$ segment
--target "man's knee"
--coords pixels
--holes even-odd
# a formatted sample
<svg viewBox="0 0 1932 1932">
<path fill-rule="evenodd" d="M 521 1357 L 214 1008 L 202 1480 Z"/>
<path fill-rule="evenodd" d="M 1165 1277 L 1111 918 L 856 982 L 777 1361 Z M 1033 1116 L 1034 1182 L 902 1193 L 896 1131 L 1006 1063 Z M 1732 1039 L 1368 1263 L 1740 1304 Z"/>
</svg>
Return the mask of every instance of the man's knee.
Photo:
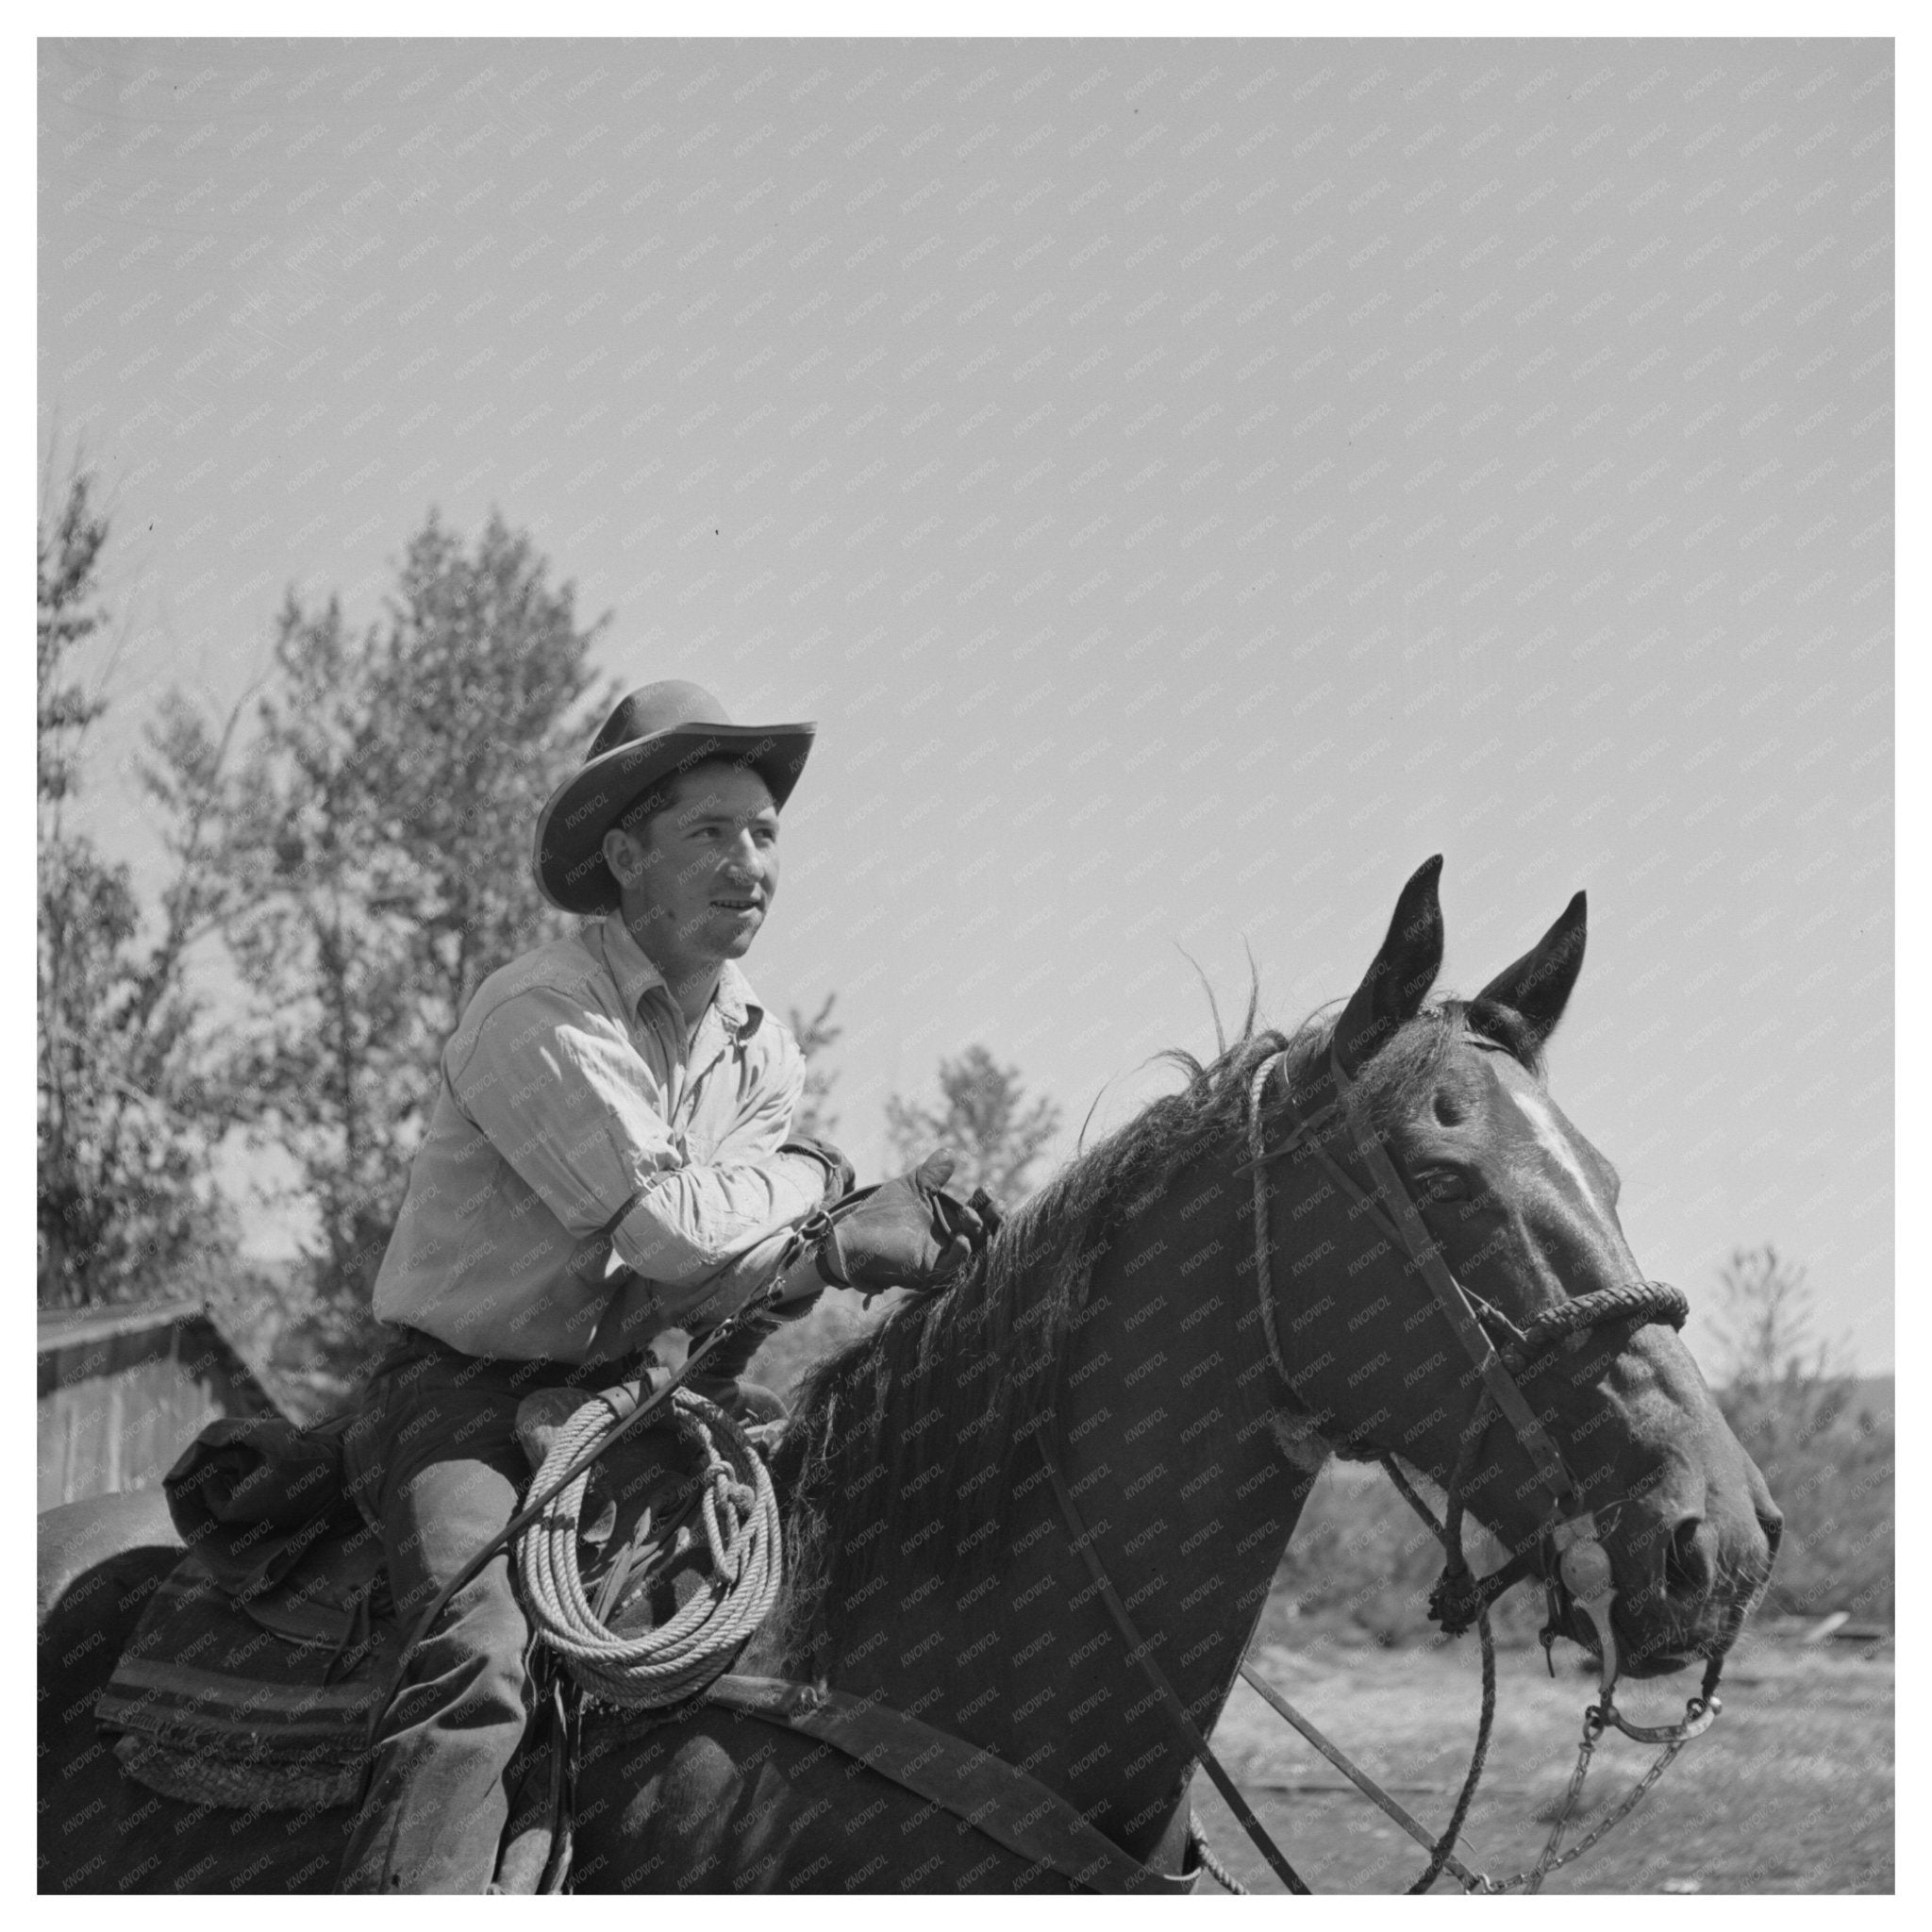
<svg viewBox="0 0 1932 1932">
<path fill-rule="evenodd" d="M 466 1711 L 472 1724 L 486 1713 L 521 1724 L 525 1712 L 527 1624 L 519 1607 L 506 1590 L 503 1593 L 464 1591 L 449 1606 L 418 1650 L 408 1675 L 437 1708 L 450 1712 Z"/>
<path fill-rule="evenodd" d="M 467 1648 L 492 1657 L 507 1657 L 521 1658 L 529 1638 L 529 1623 L 514 1591 L 506 1561 L 496 1560 L 457 1592 L 441 1621 L 444 1630 L 459 1634 Z"/>
</svg>

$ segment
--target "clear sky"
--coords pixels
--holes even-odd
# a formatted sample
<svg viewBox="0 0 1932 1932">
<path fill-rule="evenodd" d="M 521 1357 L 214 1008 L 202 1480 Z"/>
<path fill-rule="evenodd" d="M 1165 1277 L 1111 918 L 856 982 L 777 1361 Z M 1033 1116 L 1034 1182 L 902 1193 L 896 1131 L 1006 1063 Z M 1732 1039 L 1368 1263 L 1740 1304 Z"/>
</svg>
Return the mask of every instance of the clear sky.
<svg viewBox="0 0 1932 1932">
<path fill-rule="evenodd" d="M 748 970 L 774 1007 L 840 994 L 837 1108 L 860 1167 L 877 1167 L 886 1093 L 926 1091 L 937 1058 L 980 1040 L 1095 1129 L 1119 1122 L 1170 1076 L 1143 1065 L 1159 1047 L 1213 1043 L 1193 958 L 1238 1010 L 1253 949 L 1267 1018 L 1287 1025 L 1354 986 L 1413 866 L 1443 851 L 1448 985 L 1473 991 L 1588 888 L 1590 961 L 1553 1055 L 1553 1093 L 1624 1174 L 1624 1221 L 1641 1262 L 1706 1304 L 1728 1249 L 1769 1240 L 1809 1266 L 1826 1323 L 1872 1371 L 1892 1366 L 1892 53 L 1887 42 L 202 42 L 41 43 L 38 401 L 42 446 L 81 444 L 109 488 L 108 595 L 125 628 L 93 766 L 92 828 L 144 870 L 156 856 L 126 766 L 158 693 L 174 683 L 225 708 L 260 672 L 287 585 L 372 621 L 401 548 L 431 507 L 469 536 L 498 507 L 611 624 L 600 661 L 626 682 L 694 677 L 747 722 L 817 718 L 820 742 L 786 819 L 784 891 Z"/>
</svg>

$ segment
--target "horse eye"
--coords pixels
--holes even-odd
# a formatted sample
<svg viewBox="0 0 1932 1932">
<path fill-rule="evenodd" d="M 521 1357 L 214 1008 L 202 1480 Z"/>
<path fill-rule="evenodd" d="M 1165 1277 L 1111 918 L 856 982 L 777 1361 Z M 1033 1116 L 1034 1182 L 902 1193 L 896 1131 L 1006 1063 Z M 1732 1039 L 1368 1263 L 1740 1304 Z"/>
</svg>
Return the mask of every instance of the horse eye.
<svg viewBox="0 0 1932 1932">
<path fill-rule="evenodd" d="M 1417 1175 L 1419 1189 L 1427 1199 L 1441 1201 L 1471 1198 L 1473 1191 L 1467 1177 L 1454 1171 L 1446 1169 L 1433 1169 Z"/>
</svg>

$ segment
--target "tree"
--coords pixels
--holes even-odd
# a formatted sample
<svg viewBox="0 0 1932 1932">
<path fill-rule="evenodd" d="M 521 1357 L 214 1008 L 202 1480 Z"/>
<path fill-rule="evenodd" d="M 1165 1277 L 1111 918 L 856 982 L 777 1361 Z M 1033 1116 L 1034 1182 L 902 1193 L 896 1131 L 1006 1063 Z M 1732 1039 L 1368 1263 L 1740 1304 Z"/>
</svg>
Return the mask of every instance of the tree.
<svg viewBox="0 0 1932 1932">
<path fill-rule="evenodd" d="M 194 1276 L 205 1285 L 233 1260 L 234 1229 L 210 1180 L 211 1155 L 227 1124 L 187 981 L 190 948 L 219 923 L 222 894 L 202 850 L 209 803 L 219 785 L 227 734 L 211 738 L 174 708 L 146 734 L 157 762 L 140 768 L 176 870 L 163 894 L 160 936 L 143 949 L 142 914 L 127 866 L 104 859 L 92 841 L 67 822 L 66 803 L 79 792 L 86 735 L 108 703 L 76 678 L 74 657 L 104 625 L 97 578 L 109 526 L 92 505 L 91 475 L 76 467 L 56 509 L 43 498 L 38 531 L 37 756 L 38 961 L 38 1300 L 49 1307 L 155 1297 Z"/>
<path fill-rule="evenodd" d="M 1716 1324 L 1724 1399 L 1736 1429 L 1747 1431 L 1776 1465 L 1804 1454 L 1816 1438 L 1829 1433 L 1855 1383 L 1842 1349 L 1815 1338 L 1815 1307 L 1806 1268 L 1787 1262 L 1770 1242 L 1757 1249 L 1736 1249 L 1719 1270 L 1721 1307 Z"/>
<path fill-rule="evenodd" d="M 1806 1268 L 1787 1263 L 1769 1242 L 1759 1249 L 1737 1249 L 1719 1270 L 1723 1309 L 1718 1321 L 1719 1341 L 1732 1385 L 1762 1391 L 1793 1376 L 1816 1383 L 1836 1378 L 1838 1350 L 1814 1339 L 1812 1300 Z"/>
<path fill-rule="evenodd" d="M 232 908 L 227 942 L 256 1008 L 229 1070 L 257 1135 L 291 1158 L 318 1232 L 309 1255 L 323 1352 L 352 1355 L 368 1333 L 368 1298 L 434 1098 L 441 1048 L 483 976 L 569 924 L 542 901 L 530 872 L 530 832 L 544 796 L 589 736 L 581 707 L 594 681 L 587 658 L 599 625 L 578 628 L 570 584 L 553 589 L 531 541 L 492 516 L 472 554 L 431 515 L 408 546 L 385 621 L 354 636 L 336 599 L 310 610 L 291 591 L 278 620 L 270 681 L 247 766 L 223 795 L 220 860 Z"/>
<path fill-rule="evenodd" d="M 938 1074 L 941 1103 L 937 1110 L 891 1097 L 887 1100 L 888 1133 L 896 1156 L 908 1166 L 935 1148 L 944 1148 L 959 1156 L 950 1190 L 964 1196 L 982 1184 L 1003 1206 L 1014 1206 L 1026 1195 L 1028 1173 L 1060 1125 L 1060 1109 L 1049 1098 L 1028 1098 L 1018 1067 L 1000 1067 L 985 1047 L 974 1043 L 956 1058 L 941 1061 Z"/>
<path fill-rule="evenodd" d="M 38 522 L 37 772 L 42 841 L 58 830 L 60 806 L 78 786 L 78 762 L 87 728 L 106 708 L 105 697 L 89 695 L 73 678 L 69 654 L 103 625 L 106 616 L 97 605 L 99 558 L 108 535 L 107 523 L 92 507 L 92 475 L 77 468 L 70 476 L 64 499 L 56 511 L 43 498 Z"/>
<path fill-rule="evenodd" d="M 828 1109 L 829 1094 L 838 1075 L 824 1068 L 822 1056 L 841 1038 L 844 1028 L 830 1018 L 837 995 L 828 993 L 816 1014 L 808 1019 L 796 1005 L 789 1008 L 788 1024 L 808 1064 L 804 1089 L 791 1125 L 795 1133 L 830 1139 L 837 1127 L 837 1116 Z"/>
<path fill-rule="evenodd" d="M 1757 1463 L 1785 1517 L 1785 1532 L 1771 1595 L 1783 1609 L 1811 1614 L 1839 1607 L 1888 1617 L 1893 1602 L 1893 1417 L 1851 1373 L 1844 1349 L 1814 1340 L 1814 1307 L 1806 1269 L 1785 1261 L 1768 1242 L 1758 1249 L 1737 1249 L 1721 1269 L 1721 1406 L 1735 1433 Z"/>
</svg>

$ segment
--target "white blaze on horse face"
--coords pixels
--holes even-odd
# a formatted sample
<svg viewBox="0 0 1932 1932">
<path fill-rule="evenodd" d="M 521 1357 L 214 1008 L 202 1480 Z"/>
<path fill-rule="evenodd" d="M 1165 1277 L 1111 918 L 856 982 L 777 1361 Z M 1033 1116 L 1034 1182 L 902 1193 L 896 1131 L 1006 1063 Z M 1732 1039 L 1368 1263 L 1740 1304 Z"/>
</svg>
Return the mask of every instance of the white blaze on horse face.
<svg viewBox="0 0 1932 1932">
<path fill-rule="evenodd" d="M 1579 1158 L 1562 1124 L 1543 1093 L 1528 1082 L 1506 1078 L 1501 1084 L 1530 1124 L 1541 1147 L 1579 1188 L 1584 1200 L 1599 1216 L 1609 1218 L 1610 1204 L 1603 1198 L 1596 1183 Z"/>
</svg>

